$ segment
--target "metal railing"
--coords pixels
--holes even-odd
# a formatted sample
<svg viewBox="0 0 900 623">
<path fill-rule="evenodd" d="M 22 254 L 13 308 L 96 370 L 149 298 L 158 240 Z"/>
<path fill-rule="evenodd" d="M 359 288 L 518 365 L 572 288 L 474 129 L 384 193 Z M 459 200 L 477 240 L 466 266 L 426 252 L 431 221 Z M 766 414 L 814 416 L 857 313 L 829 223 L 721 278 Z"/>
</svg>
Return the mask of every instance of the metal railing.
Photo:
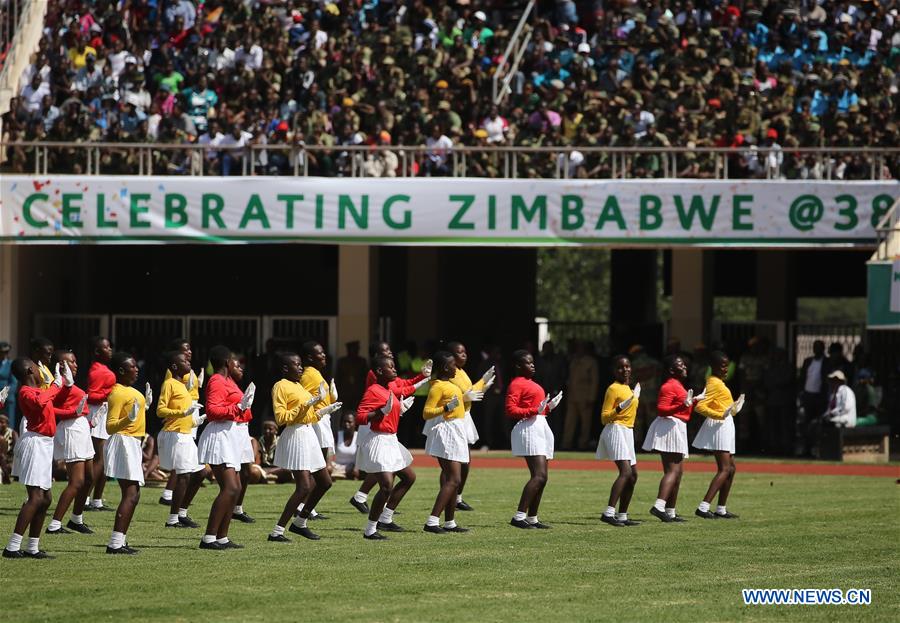
<svg viewBox="0 0 900 623">
<path fill-rule="evenodd" d="M 487 146 L 456 146 L 446 151 L 420 146 L 317 145 L 256 144 L 236 149 L 196 144 L 29 141 L 0 143 L 0 171 L 7 173 L 102 175 L 107 174 L 152 175 L 271 175 L 357 177 L 420 177 L 557 178 L 626 179 L 630 178 L 747 179 L 878 180 L 897 179 L 900 169 L 900 148 L 831 147 L 778 149 L 760 147 L 753 150 L 705 147 Z M 777 168 L 764 165 L 772 153 L 782 161 Z"/>
<path fill-rule="evenodd" d="M 532 29 L 528 22 L 536 4 L 536 0 L 530 0 L 524 10 L 496 69 L 492 78 L 492 100 L 495 105 L 501 104 L 510 92 L 510 84 L 516 73 L 522 58 L 526 52 L 532 36 Z"/>
<path fill-rule="evenodd" d="M 876 226 L 876 250 L 872 259 L 877 260 L 889 260 L 900 256 L 900 197 L 892 205 Z"/>
</svg>

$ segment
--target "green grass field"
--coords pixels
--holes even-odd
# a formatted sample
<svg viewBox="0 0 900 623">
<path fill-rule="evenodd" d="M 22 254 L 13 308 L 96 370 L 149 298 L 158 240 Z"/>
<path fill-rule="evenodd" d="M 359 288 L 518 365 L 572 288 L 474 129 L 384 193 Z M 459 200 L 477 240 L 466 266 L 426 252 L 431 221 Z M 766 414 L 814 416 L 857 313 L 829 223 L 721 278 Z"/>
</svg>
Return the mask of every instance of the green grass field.
<svg viewBox="0 0 900 623">
<path fill-rule="evenodd" d="M 729 509 L 742 515 L 738 521 L 705 521 L 691 516 L 687 524 L 662 524 L 647 514 L 655 497 L 658 473 L 643 472 L 630 514 L 646 523 L 634 528 L 614 528 L 598 522 L 613 473 L 552 470 L 540 518 L 555 528 L 547 531 L 520 531 L 507 524 L 518 498 L 525 470 L 473 470 L 466 497 L 477 511 L 457 514 L 470 534 L 431 535 L 420 531 L 436 492 L 437 469 L 419 469 L 419 479 L 394 519 L 409 530 L 380 543 L 362 540 L 363 516 L 347 504 L 356 484 L 339 480 L 318 508 L 332 519 L 310 524 L 323 536 L 319 542 L 268 543 L 265 538 L 289 493 L 289 486 L 255 486 L 249 490 L 244 508 L 259 520 L 254 525 L 232 524 L 231 537 L 247 549 L 219 552 L 197 550 L 201 530 L 170 531 L 162 527 L 168 510 L 157 504 L 160 489 L 146 488 L 127 539 L 141 554 L 131 557 L 105 555 L 113 513 L 88 513 L 85 518 L 98 534 L 42 537 L 42 547 L 57 557 L 54 561 L 0 560 L 5 621 L 46 620 L 286 621 L 295 620 L 412 621 L 848 621 L 900 621 L 900 487 L 890 478 L 795 476 L 738 474 Z M 872 606 L 744 606 L 740 588 L 871 588 Z M 24 492 L 19 485 L 0 487 L 0 526 L 7 539 Z M 707 485 L 707 474 L 688 473 L 683 481 L 679 511 L 689 516 Z M 214 484 L 201 490 L 191 515 L 202 524 L 216 490 Z M 118 487 L 111 482 L 107 504 L 118 502 Z"/>
</svg>

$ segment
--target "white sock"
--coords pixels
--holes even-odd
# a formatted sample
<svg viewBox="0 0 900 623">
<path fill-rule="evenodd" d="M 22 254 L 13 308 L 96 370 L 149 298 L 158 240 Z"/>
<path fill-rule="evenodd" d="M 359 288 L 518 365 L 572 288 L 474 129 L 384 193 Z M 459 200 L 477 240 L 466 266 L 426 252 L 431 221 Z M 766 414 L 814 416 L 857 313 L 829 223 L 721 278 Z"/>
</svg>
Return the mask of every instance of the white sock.
<svg viewBox="0 0 900 623">
<path fill-rule="evenodd" d="M 370 536 L 377 531 L 377 521 L 368 520 L 366 526 L 365 530 L 364 532 L 365 536 Z"/>
<path fill-rule="evenodd" d="M 619 521 L 626 521 L 628 518 L 627 513 L 621 512 L 616 515 L 616 519 Z"/>
<path fill-rule="evenodd" d="M 179 520 L 179 515 L 170 513 L 168 519 L 166 523 L 172 525 L 170 524 L 175 524 L 179 523 L 178 518 Z"/>
<path fill-rule="evenodd" d="M 233 514 L 237 514 L 239 515 L 244 513 L 242 505 L 236 505 L 233 510 Z"/>
<path fill-rule="evenodd" d="M 522 521 L 526 519 L 526 512 L 517 511 L 516 512 L 513 519 L 516 521 Z"/>
<path fill-rule="evenodd" d="M 201 539 L 202 544 L 203 543 L 211 543 L 216 541 L 216 536 L 213 534 L 204 534 Z"/>
<path fill-rule="evenodd" d="M 39 538 L 29 538 L 27 546 L 26 551 L 30 553 L 37 553 L 39 550 Z"/>
<path fill-rule="evenodd" d="M 394 510 L 385 507 L 379 517 L 378 521 L 387 524 L 392 523 L 393 513 L 394 515 Z"/>
<path fill-rule="evenodd" d="M 368 498 L 366 494 L 358 490 L 353 496 L 354 500 L 360 503 L 366 503 Z"/>
<path fill-rule="evenodd" d="M 216 539 L 216 542 L 220 544 L 226 544 L 229 542 L 229 538 L 227 536 L 219 539 Z"/>
<path fill-rule="evenodd" d="M 457 503 L 459 503 L 463 501 L 463 496 L 460 494 L 458 494 L 456 498 Z"/>
<path fill-rule="evenodd" d="M 675 517 L 676 515 L 676 509 L 672 507 L 671 508 L 667 508 L 666 507 L 665 512 L 668 517 Z"/>
<path fill-rule="evenodd" d="M 307 518 L 303 518 L 299 516 L 296 516 L 293 521 L 294 525 L 298 528 L 306 528 L 307 526 Z"/>
<path fill-rule="evenodd" d="M 609 505 L 603 513 L 604 516 L 611 517 L 615 517 L 616 511 L 615 507 Z"/>
<path fill-rule="evenodd" d="M 79 514 L 77 515 L 73 514 L 72 516 L 71 514 L 71 521 L 76 524 L 81 525 L 83 525 L 83 514 Z"/>
<path fill-rule="evenodd" d="M 440 520 L 438 516 L 436 516 L 432 515 L 428 517 L 426 524 L 428 526 L 439 526 L 440 524 Z"/>
<path fill-rule="evenodd" d="M 118 549 L 124 546 L 125 538 L 125 534 L 120 532 L 112 531 L 110 539 L 108 546 L 113 549 Z"/>
<path fill-rule="evenodd" d="M 716 514 L 724 515 L 727 511 L 725 505 L 718 505 L 716 509 Z"/>
<path fill-rule="evenodd" d="M 297 508 L 297 512 L 299 513 L 302 512 L 303 509 L 305 505 L 306 504 L 301 502 L 298 506 Z"/>
<path fill-rule="evenodd" d="M 702 512 L 708 512 L 710 507 L 710 503 L 703 501 L 701 501 L 700 505 L 699 503 L 698 509 Z"/>
<path fill-rule="evenodd" d="M 309 517 L 314 517 L 318 516 L 318 514 L 315 508 L 310 511 Z"/>
<path fill-rule="evenodd" d="M 13 533 L 5 549 L 14 552 L 19 551 L 21 547 L 23 536 L 15 533 Z"/>
<path fill-rule="evenodd" d="M 170 501 L 172 500 L 173 494 L 173 490 L 168 489 L 164 489 L 161 496 L 163 500 Z"/>
<path fill-rule="evenodd" d="M 526 517 L 526 521 L 530 524 L 534 524 L 538 523 L 538 517 L 536 516 L 528 516 L 530 517 Z"/>
<path fill-rule="evenodd" d="M 59 530 L 62 526 L 61 522 L 57 520 L 54 519 L 50 521 L 50 522 L 47 529 L 50 531 L 55 531 Z"/>
<path fill-rule="evenodd" d="M 451 529 L 457 527 L 455 520 L 450 520 L 445 522 L 443 527 L 446 529 Z"/>
<path fill-rule="evenodd" d="M 186 518 L 188 512 L 186 508 L 179 508 L 179 510 L 177 516 L 180 518 Z"/>
<path fill-rule="evenodd" d="M 271 536 L 275 536 L 275 537 L 283 535 L 285 531 L 284 527 L 277 524 L 276 524 L 273 529 Z"/>
<path fill-rule="evenodd" d="M 665 510 L 665 506 L 666 500 L 657 498 L 654 504 L 654 507 L 659 511 L 663 511 Z"/>
<path fill-rule="evenodd" d="M 103 502 L 102 498 L 100 499 L 96 499 L 96 498 L 91 500 L 91 507 L 94 508 L 100 508 L 103 506 Z"/>
</svg>

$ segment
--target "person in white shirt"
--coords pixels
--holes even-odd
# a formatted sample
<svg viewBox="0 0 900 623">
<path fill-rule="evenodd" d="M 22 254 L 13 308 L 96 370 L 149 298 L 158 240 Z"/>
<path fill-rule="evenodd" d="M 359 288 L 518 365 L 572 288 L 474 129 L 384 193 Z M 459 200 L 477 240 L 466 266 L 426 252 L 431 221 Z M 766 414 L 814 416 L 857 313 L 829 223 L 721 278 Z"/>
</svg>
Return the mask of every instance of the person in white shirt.
<svg viewBox="0 0 900 623">
<path fill-rule="evenodd" d="M 245 131 L 240 123 L 236 123 L 231 132 L 218 141 L 218 146 L 223 150 L 220 152 L 221 158 L 221 175 L 228 176 L 233 173 L 240 176 L 245 147 L 249 146 L 254 136 L 249 132 Z"/>
<path fill-rule="evenodd" d="M 854 392 L 846 385 L 846 377 L 842 370 L 837 370 L 828 375 L 828 379 L 831 390 L 827 410 L 823 416 L 838 427 L 852 428 L 856 426 L 856 400 Z"/>
<path fill-rule="evenodd" d="M 506 119 L 499 115 L 499 110 L 496 105 L 491 108 L 489 116 L 482 121 L 482 128 L 488 133 L 487 140 L 488 144 L 501 143 L 506 140 L 506 134 L 509 128 L 509 125 Z"/>
<path fill-rule="evenodd" d="M 197 144 L 212 147 L 217 147 L 226 136 L 220 132 L 219 123 L 217 119 L 213 118 L 208 121 L 207 131 L 203 134 L 199 136 Z M 210 149 L 201 152 L 204 164 L 204 173 L 210 174 L 217 170 L 219 156 L 219 152 L 215 150 Z"/>
<path fill-rule="evenodd" d="M 235 63 L 243 63 L 245 67 L 254 71 L 258 71 L 262 67 L 263 59 L 263 49 L 253 41 L 252 37 L 248 35 L 243 44 L 235 52 L 234 59 Z"/>
<path fill-rule="evenodd" d="M 429 176 L 444 176 L 449 175 L 450 171 L 448 164 L 448 159 L 449 153 L 453 146 L 452 140 L 442 133 L 439 124 L 434 124 L 431 135 L 426 140 L 427 149 L 425 167 Z"/>
<path fill-rule="evenodd" d="M 37 113 L 41 108 L 43 97 L 51 93 L 49 84 L 43 82 L 39 73 L 36 73 L 32 78 L 31 82 L 21 90 L 20 94 L 26 108 L 31 113 Z"/>
</svg>

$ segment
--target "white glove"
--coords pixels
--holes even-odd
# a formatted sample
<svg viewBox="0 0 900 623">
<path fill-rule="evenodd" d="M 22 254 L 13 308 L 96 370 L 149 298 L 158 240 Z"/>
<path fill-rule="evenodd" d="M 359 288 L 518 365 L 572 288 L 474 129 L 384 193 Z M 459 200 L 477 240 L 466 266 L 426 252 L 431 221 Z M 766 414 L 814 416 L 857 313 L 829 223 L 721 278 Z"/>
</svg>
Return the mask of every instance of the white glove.
<svg viewBox="0 0 900 623">
<path fill-rule="evenodd" d="M 464 400 L 467 402 L 475 402 L 482 401 L 484 396 L 484 392 L 471 389 L 464 393 Z"/>
<path fill-rule="evenodd" d="M 413 388 L 417 389 L 426 383 L 429 382 L 429 378 L 427 377 L 413 384 Z"/>
<path fill-rule="evenodd" d="M 723 413 L 723 419 L 727 418 L 734 415 L 735 413 L 735 409 L 736 403 L 732 403 L 729 407 L 727 407 Z"/>
<path fill-rule="evenodd" d="M 131 422 L 135 422 L 137 419 L 140 411 L 139 404 L 137 400 L 135 400 L 132 408 L 129 413 L 128 418 Z"/>
<path fill-rule="evenodd" d="M 329 393 L 329 387 L 323 380 L 319 387 L 318 393 L 320 401 L 324 400 L 328 397 Z"/>
<path fill-rule="evenodd" d="M 74 384 L 74 379 L 70 368 L 67 362 L 63 362 L 63 372 L 62 376 L 64 383 L 66 387 L 72 387 Z"/>
<path fill-rule="evenodd" d="M 492 366 L 482 375 L 481 379 L 484 383 L 484 389 L 486 390 L 490 388 L 493 384 L 495 380 L 496 376 L 495 368 L 496 367 Z"/>
<path fill-rule="evenodd" d="M 445 412 L 449 413 L 455 410 L 459 406 L 460 402 L 458 396 L 454 395 L 453 397 L 444 407 Z"/>
<path fill-rule="evenodd" d="M 393 401 L 394 399 L 393 392 L 389 392 L 389 397 L 387 401 L 384 406 L 379 411 L 384 415 L 388 415 L 391 411 L 393 407 Z"/>
<path fill-rule="evenodd" d="M 201 370 L 197 378 L 198 386 L 198 388 L 202 388 L 205 381 L 205 369 L 201 369 Z"/>
<path fill-rule="evenodd" d="M 196 428 L 203 424 L 207 418 L 206 414 L 201 414 L 198 412 L 192 414 L 192 428 Z"/>
<path fill-rule="evenodd" d="M 426 377 L 430 377 L 432 373 L 433 367 L 433 359 L 428 359 L 423 365 L 420 371 L 422 375 Z"/>
<path fill-rule="evenodd" d="M 108 412 L 108 402 L 103 402 L 100 406 L 95 412 L 91 420 L 91 428 L 98 428 L 103 420 L 104 420 Z"/>
<path fill-rule="evenodd" d="M 693 400 L 693 389 L 689 389 L 685 400 L 684 403 L 685 406 L 688 407 L 692 406 Z"/>
<path fill-rule="evenodd" d="M 304 403 L 304 406 L 311 406 L 321 401 L 322 399 L 317 393 L 316 395 L 312 395 L 309 400 Z"/>
<path fill-rule="evenodd" d="M 342 402 L 336 402 L 316 411 L 317 418 L 321 420 L 325 416 L 335 412 L 342 408 Z"/>
<path fill-rule="evenodd" d="M 734 411 L 733 415 L 739 414 L 742 409 L 744 405 L 745 399 L 745 395 L 741 394 L 738 398 L 734 405 Z"/>
<path fill-rule="evenodd" d="M 563 396 L 563 391 L 559 391 L 557 395 L 552 398 L 548 403 L 549 411 L 555 410 L 562 400 Z"/>
<path fill-rule="evenodd" d="M 153 395 L 151 387 L 149 382 L 147 382 L 145 388 L 145 409 L 149 411 L 153 399 Z"/>
<path fill-rule="evenodd" d="M 76 416 L 80 416 L 84 410 L 87 400 L 87 394 L 84 394 L 78 404 L 75 411 Z"/>
<path fill-rule="evenodd" d="M 619 412 L 621 412 L 625 410 L 630 407 L 635 396 L 633 396 L 619 403 L 618 408 Z"/>
<path fill-rule="evenodd" d="M 54 381 L 51 383 L 61 388 L 63 385 L 63 379 L 60 370 L 60 363 L 56 363 L 54 370 Z"/>
<path fill-rule="evenodd" d="M 4 404 L 9 394 L 9 386 L 6 386 L 1 389 L 0 390 L 0 404 Z"/>
<path fill-rule="evenodd" d="M 641 390 L 641 386 L 639 382 L 635 385 L 635 386 L 633 390 L 634 397 L 635 399 L 639 399 L 640 398 Z"/>
<path fill-rule="evenodd" d="M 411 408 L 415 400 L 415 396 L 410 396 L 401 400 L 401 415 L 402 415 Z"/>
<path fill-rule="evenodd" d="M 197 378 L 193 370 L 190 370 L 189 377 L 186 386 L 189 391 L 193 390 L 197 382 Z"/>
<path fill-rule="evenodd" d="M 247 389 L 239 403 L 239 407 L 241 411 L 251 408 L 255 398 L 255 385 L 252 381 L 248 386 Z"/>
<path fill-rule="evenodd" d="M 335 380 L 336 379 L 332 378 L 330 386 L 330 396 L 332 401 L 334 402 L 338 401 L 339 397 L 338 391 L 336 385 Z"/>
<path fill-rule="evenodd" d="M 548 405 L 550 400 L 549 396 L 544 395 L 546 396 L 539 405 L 536 416 L 537 415 L 545 414 L 544 413 Z"/>
<path fill-rule="evenodd" d="M 694 397 L 694 400 L 698 402 L 704 400 L 706 397 L 706 390 L 704 387 L 704 390 L 698 395 Z"/>
<path fill-rule="evenodd" d="M 199 413 L 203 406 L 200 402 L 193 402 L 185 411 L 184 416 L 192 416 Z"/>
</svg>

